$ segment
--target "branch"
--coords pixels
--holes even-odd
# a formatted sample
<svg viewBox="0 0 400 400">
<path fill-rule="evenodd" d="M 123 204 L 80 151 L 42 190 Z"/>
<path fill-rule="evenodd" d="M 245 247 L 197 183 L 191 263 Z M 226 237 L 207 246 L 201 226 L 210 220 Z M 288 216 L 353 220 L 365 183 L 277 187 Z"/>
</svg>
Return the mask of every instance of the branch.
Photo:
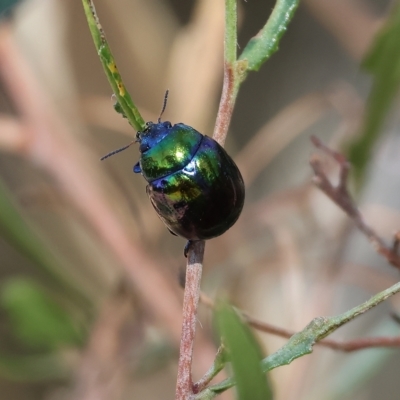
<svg viewBox="0 0 400 400">
<path fill-rule="evenodd" d="M 234 106 L 239 88 L 240 84 L 240 77 L 238 73 L 239 69 L 237 67 L 237 54 L 236 50 L 237 42 L 237 13 L 236 0 L 225 0 L 225 30 L 224 53 L 224 76 L 222 93 L 220 103 L 213 135 L 213 137 L 219 144 L 224 145 L 232 115 Z"/>
<path fill-rule="evenodd" d="M 237 7 L 236 0 L 225 0 L 225 31 L 224 54 L 224 77 L 222 93 L 217 117 L 213 135 L 213 139 L 223 146 L 227 135 L 237 95 L 241 84 L 245 78 L 247 71 L 258 68 L 276 49 L 279 41 L 298 4 L 298 0 L 279 0 L 276 5 L 266 25 L 261 32 L 261 41 L 258 37 L 249 43 L 251 49 L 244 54 L 245 59 L 237 60 Z M 184 301 L 184 316 L 178 372 L 178 380 L 176 394 L 176 399 L 187 399 L 193 392 L 193 386 L 191 380 L 191 365 L 195 324 L 197 309 L 197 302 L 200 295 L 200 286 L 201 272 L 204 249 L 204 242 L 197 242 L 193 250 L 189 255 L 187 268 Z M 274 43 L 271 48 L 265 43 Z M 191 288 L 187 287 L 190 282 Z"/>
<path fill-rule="evenodd" d="M 390 297 L 400 292 L 400 282 L 385 290 L 375 295 L 365 302 L 339 315 L 330 317 L 319 317 L 315 318 L 301 331 L 293 335 L 287 343 L 274 353 L 262 360 L 261 365 L 264 373 L 280 366 L 289 364 L 298 358 L 306 355 L 312 353 L 314 345 L 319 342 L 345 324 L 373 308 Z M 195 397 L 196 400 L 209 400 L 214 398 L 217 394 L 222 392 L 235 385 L 233 378 L 228 378 L 220 383 L 209 387 Z M 353 343 L 354 351 L 356 349 Z"/>
<path fill-rule="evenodd" d="M 178 373 L 176 392 L 176 400 L 187 400 L 198 388 L 203 386 L 207 380 L 206 378 L 195 386 L 192 381 L 191 370 L 196 320 L 198 303 L 200 295 L 200 286 L 205 245 L 204 241 L 199 241 L 190 246 L 187 263 L 186 278 L 184 293 L 183 316 Z M 235 76 L 237 33 L 237 15 L 236 0 L 225 0 L 225 32 L 224 55 L 224 76 L 223 89 L 213 136 L 214 139 L 223 145 L 225 141 L 235 102 L 240 82 Z"/>
<path fill-rule="evenodd" d="M 400 336 L 394 337 L 380 337 L 362 338 L 345 341 L 338 341 L 330 339 L 324 339 L 316 343 L 316 345 L 344 352 L 351 352 L 376 347 L 400 347 Z M 247 323 L 254 328 L 265 333 L 273 334 L 273 335 L 285 338 L 290 338 L 297 333 L 296 332 L 279 327 L 260 320 L 252 316 L 246 312 L 239 309 L 235 309 Z M 210 308 L 214 308 L 214 301 L 202 292 L 200 299 L 203 304 Z"/>
<path fill-rule="evenodd" d="M 124 114 L 133 128 L 137 131 L 145 129 L 145 122 L 135 104 L 134 104 L 130 95 L 126 89 L 121 77 L 102 28 L 96 12 L 94 4 L 92 0 L 82 0 L 85 13 L 91 34 L 98 54 L 104 70 L 111 87 Z"/>
<path fill-rule="evenodd" d="M 226 349 L 222 344 L 219 348 L 214 360 L 213 364 L 202 378 L 197 382 L 193 384 L 193 393 L 199 393 L 204 390 L 207 386 L 218 373 L 223 369 L 225 365 L 227 360 Z"/>
<path fill-rule="evenodd" d="M 181 339 L 180 345 L 178 369 L 176 392 L 176 400 L 187 400 L 193 393 L 193 385 L 191 373 L 191 369 L 197 316 L 197 310 L 200 293 L 200 286 L 202 271 L 202 267 L 205 245 L 204 241 L 197 241 L 192 244 L 189 249 L 186 273 L 185 287 L 184 292 Z"/>
<path fill-rule="evenodd" d="M 362 215 L 355 204 L 347 188 L 350 165 L 344 156 L 326 146 L 316 137 L 312 137 L 312 141 L 315 146 L 337 162 L 340 168 L 339 177 L 339 183 L 335 187 L 330 181 L 325 173 L 317 156 L 311 156 L 310 164 L 314 172 L 313 182 L 338 206 L 351 218 L 357 227 L 368 239 L 377 253 L 385 257 L 390 264 L 399 269 L 400 269 L 400 258 L 397 251 L 399 246 L 400 237 L 400 233 L 395 233 L 394 240 L 392 247 L 387 246 L 384 241 L 364 220 Z"/>
<path fill-rule="evenodd" d="M 256 36 L 251 39 L 244 49 L 238 60 L 244 61 L 246 65 L 246 73 L 249 71 L 257 71 L 268 58 L 278 50 L 280 40 L 287 29 L 289 23 L 293 17 L 299 3 L 299 0 L 277 0 L 273 10 L 265 25 Z"/>
<path fill-rule="evenodd" d="M 394 337 L 378 337 L 362 338 L 345 341 L 338 341 L 330 339 L 324 339 L 316 343 L 316 345 L 344 352 L 350 352 L 372 348 L 377 347 L 400 347 L 400 336 L 396 336 Z M 242 316 L 249 325 L 260 331 L 282 337 L 287 338 L 291 338 L 296 332 L 284 329 L 259 320 L 249 315 L 245 312 L 241 311 Z"/>
</svg>

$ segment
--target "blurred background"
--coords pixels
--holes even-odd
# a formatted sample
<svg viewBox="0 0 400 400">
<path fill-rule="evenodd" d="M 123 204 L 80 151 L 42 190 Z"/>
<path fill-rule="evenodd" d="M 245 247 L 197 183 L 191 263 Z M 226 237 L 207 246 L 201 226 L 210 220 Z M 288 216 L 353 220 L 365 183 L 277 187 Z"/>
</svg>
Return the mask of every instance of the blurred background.
<svg viewBox="0 0 400 400">
<path fill-rule="evenodd" d="M 131 171 L 139 156 L 136 146 L 102 163 L 99 157 L 130 142 L 136 132 L 113 110 L 110 89 L 94 47 L 80 1 L 44 0 L 0 0 L 0 247 L 0 399 L 30 400 L 174 398 L 181 319 L 182 290 L 178 282 L 186 263 L 182 254 L 185 240 L 170 235 L 153 210 L 145 192 L 145 180 Z M 243 173 L 247 190 L 246 204 L 239 222 L 226 234 L 207 243 L 202 288 L 209 297 L 228 296 L 232 303 L 262 320 L 292 330 L 300 330 L 314 317 L 343 312 L 396 282 L 399 274 L 377 255 L 342 212 L 311 184 L 310 155 L 315 151 L 309 139 L 313 133 L 338 150 L 359 131 L 372 79 L 359 66 L 395 2 L 387 0 L 303 0 L 276 54 L 241 86 L 226 146 Z M 167 87 L 171 91 L 164 119 L 188 124 L 211 137 L 222 85 L 224 1 L 132 0 L 96 0 L 97 11 L 125 82 L 146 121 L 157 119 Z M 399 349 L 375 349 L 346 354 L 316 347 L 313 354 L 271 373 L 276 400 L 398 399 Z M 367 178 L 357 199 L 367 221 L 388 241 L 400 226 L 399 101 L 395 102 L 369 165 Z M 400 300 L 395 297 L 332 335 L 339 340 L 378 335 L 398 335 L 400 328 L 391 315 L 400 312 Z M 200 378 L 211 364 L 219 341 L 213 332 L 211 310 L 200 306 L 193 377 Z M 239 2 L 239 52 L 264 24 L 275 1 L 248 0 Z M 257 332 L 265 354 L 272 353 L 285 343 L 284 339 Z M 220 398 L 234 398 L 233 390 Z M 328 159 L 325 169 L 335 171 Z"/>
</svg>

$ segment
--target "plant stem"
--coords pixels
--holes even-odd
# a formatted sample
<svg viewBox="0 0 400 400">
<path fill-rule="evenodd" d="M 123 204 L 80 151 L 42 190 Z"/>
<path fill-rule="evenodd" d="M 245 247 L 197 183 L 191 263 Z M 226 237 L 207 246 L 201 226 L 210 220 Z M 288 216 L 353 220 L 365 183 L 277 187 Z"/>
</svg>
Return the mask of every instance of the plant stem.
<svg viewBox="0 0 400 400">
<path fill-rule="evenodd" d="M 392 337 L 388 336 L 382 336 L 378 337 L 368 337 L 342 341 L 335 340 L 326 338 L 315 343 L 317 345 L 334 350 L 346 352 L 351 352 L 380 347 L 400 347 L 400 336 L 396 336 Z M 235 308 L 236 311 L 244 320 L 250 326 L 262 332 L 289 339 L 297 332 L 282 328 L 256 318 L 244 311 L 237 308 Z M 200 294 L 200 302 L 213 310 L 215 308 L 214 301 L 203 293 Z M 215 366 L 214 366 L 209 370 L 215 370 Z"/>
<path fill-rule="evenodd" d="M 225 36 L 224 57 L 224 61 L 232 65 L 236 62 L 237 56 L 237 7 L 236 0 L 225 0 Z"/>
<path fill-rule="evenodd" d="M 238 59 L 247 61 L 246 71 L 257 71 L 262 65 L 272 54 L 278 50 L 279 42 L 292 18 L 300 0 L 277 0 L 273 10 L 265 25 L 256 36 L 251 39 Z"/>
<path fill-rule="evenodd" d="M 213 364 L 202 378 L 197 382 L 193 385 L 193 389 L 194 393 L 198 393 L 202 391 L 211 381 L 224 367 L 226 363 L 227 359 L 226 350 L 222 344 L 219 348 L 214 360 Z"/>
<path fill-rule="evenodd" d="M 273 21 L 268 21 L 266 32 L 262 37 L 261 41 L 256 38 L 253 42 L 255 50 L 250 52 L 251 59 L 237 60 L 237 9 L 236 0 L 225 0 L 225 29 L 224 52 L 224 75 L 223 88 L 213 136 L 216 141 L 223 146 L 226 138 L 239 88 L 249 70 L 250 63 L 257 62 L 259 67 L 272 53 L 272 49 L 264 44 L 272 41 L 275 45 L 273 50 L 276 50 L 278 42 L 291 18 L 299 0 L 278 0 L 272 15 Z M 193 393 L 193 384 L 191 378 L 191 366 L 195 325 L 199 295 L 202 264 L 204 249 L 204 242 L 199 242 L 190 254 L 187 267 L 186 283 L 184 299 L 184 316 L 178 372 L 178 379 L 176 395 L 176 399 L 187 400 Z M 279 32 L 274 32 L 276 28 Z"/>
<path fill-rule="evenodd" d="M 191 374 L 191 367 L 194 341 L 197 310 L 200 293 L 200 286 L 205 245 L 203 241 L 194 243 L 189 251 L 186 274 L 186 281 L 184 294 L 183 317 L 177 385 L 176 390 L 176 400 L 187 400 L 193 393 L 193 384 Z M 223 146 L 228 130 L 239 85 L 239 81 L 236 77 L 236 64 L 237 26 L 237 15 L 236 0 L 225 0 L 225 7 L 224 80 L 221 100 L 214 131 L 213 138 Z"/>
<path fill-rule="evenodd" d="M 124 114 L 133 128 L 137 131 L 145 129 L 145 123 L 139 111 L 133 102 L 131 97 L 124 84 L 121 77 L 102 28 L 96 12 L 94 4 L 92 0 L 82 0 L 85 13 L 93 40 L 104 70 L 110 84 L 116 97 L 118 102 L 122 109 Z"/>
<path fill-rule="evenodd" d="M 237 48 L 237 11 L 236 0 L 225 0 L 225 23 L 224 60 L 224 77 L 222 94 L 215 126 L 214 130 L 213 137 L 219 144 L 224 145 L 232 115 L 235 102 L 239 87 L 240 81 L 238 77 L 236 65 L 237 55 L 236 46 Z"/>
<path fill-rule="evenodd" d="M 400 282 L 377 294 L 365 302 L 340 315 L 331 317 L 320 317 L 314 318 L 301 332 L 294 334 L 284 346 L 274 353 L 265 358 L 261 363 L 263 371 L 266 372 L 283 365 L 287 365 L 297 358 L 311 353 L 315 344 L 329 335 L 348 322 L 373 308 L 391 296 L 400 292 Z M 220 383 L 210 387 L 204 392 L 196 396 L 197 400 L 213 399 L 217 394 L 222 392 L 235 385 L 233 378 L 229 378 Z"/>
<path fill-rule="evenodd" d="M 197 316 L 197 311 L 200 293 L 200 286 L 202 271 L 202 267 L 205 245 L 204 241 L 198 241 L 193 243 L 189 251 L 188 256 L 183 305 L 183 316 L 180 349 L 180 354 L 178 366 L 178 374 L 176 392 L 176 400 L 187 400 L 193 393 L 193 385 L 191 373 L 191 369 Z"/>
<path fill-rule="evenodd" d="M 377 253 L 385 257 L 390 264 L 399 269 L 400 269 L 400 258 L 398 253 L 399 237 L 397 233 L 394 237 L 393 246 L 387 246 L 384 240 L 365 221 L 361 213 L 350 194 L 348 187 L 348 180 L 350 168 L 350 164 L 343 154 L 337 152 L 324 145 L 317 137 L 312 137 L 312 141 L 315 146 L 329 156 L 338 163 L 340 169 L 339 176 L 339 182 L 336 186 L 332 184 L 323 170 L 320 162 L 317 156 L 311 157 L 310 164 L 313 169 L 314 173 L 313 181 L 324 193 L 352 219 L 357 227 L 367 238 Z"/>
</svg>

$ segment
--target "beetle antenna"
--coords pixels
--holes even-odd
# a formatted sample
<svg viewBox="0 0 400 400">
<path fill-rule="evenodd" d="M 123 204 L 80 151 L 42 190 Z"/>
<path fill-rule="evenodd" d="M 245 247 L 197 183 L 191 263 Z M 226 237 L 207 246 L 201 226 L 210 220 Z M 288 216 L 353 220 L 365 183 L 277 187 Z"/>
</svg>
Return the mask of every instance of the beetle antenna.
<svg viewBox="0 0 400 400">
<path fill-rule="evenodd" d="M 131 146 L 133 144 L 137 142 L 137 140 L 134 140 L 127 145 L 123 147 L 113 151 L 100 158 L 101 162 L 102 161 L 107 158 L 125 150 Z"/>
<path fill-rule="evenodd" d="M 166 108 L 169 92 L 169 89 L 167 89 L 165 93 L 163 105 L 160 115 L 158 119 L 158 123 L 160 123 L 161 122 L 161 118 Z"/>
</svg>

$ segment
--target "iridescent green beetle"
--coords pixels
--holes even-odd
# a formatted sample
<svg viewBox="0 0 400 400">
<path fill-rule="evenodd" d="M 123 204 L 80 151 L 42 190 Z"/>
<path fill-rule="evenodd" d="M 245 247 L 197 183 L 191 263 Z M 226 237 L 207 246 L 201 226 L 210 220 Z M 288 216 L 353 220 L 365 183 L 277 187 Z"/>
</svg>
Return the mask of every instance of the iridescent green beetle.
<svg viewBox="0 0 400 400">
<path fill-rule="evenodd" d="M 232 227 L 239 217 L 243 207 L 245 195 L 244 183 L 240 171 L 232 159 L 222 147 L 213 139 L 200 133 L 190 126 L 180 123 L 173 125 L 167 121 L 161 123 L 161 116 L 165 108 L 165 104 L 157 123 L 147 122 L 145 130 L 137 132 L 136 141 L 140 143 L 141 159 L 133 168 L 135 173 L 141 173 L 148 183 L 146 190 L 152 204 L 157 213 L 172 234 L 187 238 L 188 242 L 185 248 L 185 257 L 191 242 L 199 240 L 206 240 L 219 236 Z M 103 159 L 126 148 L 128 146 L 106 155 Z"/>
</svg>

